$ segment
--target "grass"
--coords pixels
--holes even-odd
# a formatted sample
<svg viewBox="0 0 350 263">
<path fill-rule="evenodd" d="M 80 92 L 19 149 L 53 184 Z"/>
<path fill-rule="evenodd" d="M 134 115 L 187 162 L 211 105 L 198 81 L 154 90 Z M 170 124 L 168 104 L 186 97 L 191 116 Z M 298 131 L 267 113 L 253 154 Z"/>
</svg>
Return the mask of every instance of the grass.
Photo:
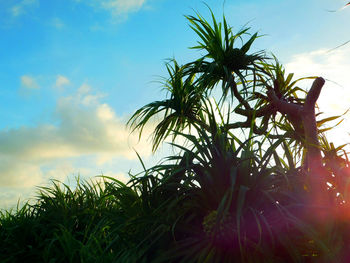
<svg viewBox="0 0 350 263">
<path fill-rule="evenodd" d="M 110 186 L 106 185 L 105 189 L 102 189 L 100 184 L 91 185 L 87 183 L 79 184 L 73 192 L 69 187 L 54 181 L 52 188 L 42 188 L 34 205 L 27 204 L 13 212 L 2 212 L 1 217 L 1 229 L 0 262 L 81 262 L 102 262 L 110 258 L 110 253 L 104 253 L 107 247 L 111 242 L 109 235 L 113 219 L 110 215 L 117 211 L 115 204 L 108 198 L 107 194 Z"/>
<path fill-rule="evenodd" d="M 323 233 L 317 232 L 317 226 L 308 222 L 305 214 L 313 208 L 307 206 L 305 192 L 294 174 L 288 175 L 284 172 L 281 178 L 268 176 L 277 167 L 272 167 L 270 172 L 261 170 L 261 164 L 255 164 L 251 156 L 249 167 L 239 158 L 234 162 L 233 154 L 246 157 L 247 153 L 232 152 L 225 165 L 221 163 L 225 160 L 222 156 L 199 164 L 198 160 L 206 159 L 200 151 L 198 157 L 188 156 L 193 152 L 189 150 L 182 155 L 174 156 L 169 161 L 146 170 L 140 176 L 133 176 L 127 185 L 113 178 L 105 178 L 99 183 L 78 182 L 74 191 L 62 183 L 54 181 L 51 187 L 40 188 L 35 204 L 26 204 L 17 210 L 1 213 L 0 222 L 0 262 L 320 262 L 325 259 L 332 263 L 341 256 L 346 238 L 344 231 L 349 229 L 349 223 L 335 220 L 326 222 Z M 226 188 L 218 181 L 209 183 L 203 182 L 203 178 L 196 180 L 196 176 L 204 177 L 203 172 L 207 171 L 215 178 L 226 172 L 215 166 L 215 162 L 220 162 L 221 168 L 232 167 L 229 171 L 232 179 L 230 187 Z M 211 151 L 214 141 L 218 151 L 218 142 L 202 136 L 201 146 Z M 296 189 L 287 192 L 284 176 L 288 176 L 289 184 Z M 260 177 L 246 179 L 247 170 L 249 175 L 259 173 Z M 195 163 L 188 158 L 198 158 Z M 194 170 L 192 174 L 187 173 L 189 169 Z M 213 159 L 212 153 L 207 156 Z"/>
</svg>

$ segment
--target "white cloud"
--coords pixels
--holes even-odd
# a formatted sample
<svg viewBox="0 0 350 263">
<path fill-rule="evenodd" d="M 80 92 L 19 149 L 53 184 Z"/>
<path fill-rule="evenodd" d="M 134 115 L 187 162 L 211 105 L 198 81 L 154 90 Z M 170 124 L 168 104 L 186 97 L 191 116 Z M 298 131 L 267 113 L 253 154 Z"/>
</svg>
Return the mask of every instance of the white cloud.
<svg viewBox="0 0 350 263">
<path fill-rule="evenodd" d="M 78 90 L 78 95 L 80 96 L 88 94 L 91 90 L 91 87 L 87 84 L 85 83 L 81 85 Z"/>
<path fill-rule="evenodd" d="M 35 7 L 39 5 L 39 1 L 37 0 L 22 0 L 17 4 L 11 7 L 13 8 L 10 9 L 10 13 L 15 17 L 25 14 L 29 8 Z"/>
<path fill-rule="evenodd" d="M 105 10 L 111 13 L 111 15 L 115 18 L 121 19 L 125 19 L 129 13 L 136 12 L 140 10 L 145 4 L 147 0 L 91 0 L 85 1 L 75 0 L 75 2 L 82 4 L 87 4 L 96 9 Z M 104 28 L 99 25 L 95 25 L 91 27 L 91 30 L 100 30 Z"/>
<path fill-rule="evenodd" d="M 327 110 L 338 111 L 342 111 L 346 109 L 350 106 L 350 86 L 348 78 L 348 75 L 350 71 L 350 46 L 345 46 L 328 53 L 329 49 L 319 49 L 311 52 L 294 55 L 290 62 L 285 65 L 287 71 L 296 73 L 296 76 L 300 77 L 313 76 L 321 76 L 327 80 L 319 99 L 319 105 Z"/>
<path fill-rule="evenodd" d="M 125 160 L 137 160 L 134 147 L 142 157 L 149 156 L 151 152 L 151 145 L 146 142 L 138 142 L 137 134 L 129 135 L 129 131 L 125 128 L 125 120 L 117 116 L 108 104 L 99 102 L 100 95 L 92 93 L 90 85 L 83 84 L 74 95 L 59 98 L 55 107 L 54 120 L 55 125 L 44 123 L 28 127 L 24 126 L 14 129 L 6 129 L 0 130 L 0 176 L 0 188 L 7 187 L 19 189 L 25 189 L 42 184 L 50 178 L 55 178 L 61 180 L 73 173 L 91 176 L 96 175 L 96 170 L 90 167 L 97 167 L 117 158 Z M 76 167 L 72 163 L 79 160 L 84 160 L 89 157 L 89 162 L 82 166 L 88 167 L 84 171 Z M 111 171 L 106 174 L 119 174 L 119 171 Z M 103 170 L 103 165 L 99 169 Z"/>
<path fill-rule="evenodd" d="M 111 120 L 116 119 L 115 114 L 111 108 L 106 104 L 103 104 L 99 106 L 97 110 L 97 116 L 102 120 L 108 121 Z"/>
<path fill-rule="evenodd" d="M 107 0 L 105 1 L 101 1 L 100 4 L 101 7 L 107 10 L 110 10 L 114 15 L 118 15 L 137 11 L 144 5 L 145 1 L 146 0 Z"/>
<path fill-rule="evenodd" d="M 287 72 L 292 72 L 296 73 L 296 77 L 316 76 L 320 76 L 326 79 L 326 81 L 319 98 L 318 102 L 321 112 L 326 113 L 319 118 L 343 114 L 350 106 L 350 83 L 348 77 L 350 70 L 350 46 L 348 45 L 329 52 L 330 48 L 326 49 L 324 48 L 305 53 L 294 55 L 290 62 L 285 65 Z M 349 132 L 350 128 L 349 114 L 347 114 L 343 123 L 342 123 L 333 131 L 329 133 L 329 138 L 339 144 L 348 143 L 350 140 Z M 306 81 L 303 83 L 307 84 L 306 88 L 311 87 L 311 81 Z"/>
<path fill-rule="evenodd" d="M 58 100 L 55 111 L 55 121 L 59 125 L 42 124 L 32 127 L 21 127 L 17 129 L 4 130 L 0 131 L 0 143 L 2 146 L 0 150 L 0 157 L 3 155 L 12 155 L 21 160 L 28 160 L 37 161 L 58 158 L 79 156 L 83 154 L 97 154 L 101 153 L 110 155 L 112 157 L 116 155 L 131 159 L 135 158 L 133 150 L 129 147 L 128 142 L 136 143 L 138 136 L 129 136 L 129 132 L 125 127 L 125 121 L 117 117 L 112 109 L 108 104 L 98 103 L 99 94 L 95 95 L 88 93 L 80 96 L 78 92 L 75 96 L 63 97 Z"/>
<path fill-rule="evenodd" d="M 95 105 L 99 104 L 99 100 L 103 98 L 105 95 L 101 93 L 96 94 L 92 94 L 91 91 L 92 89 L 88 84 L 84 83 L 79 88 L 76 96 L 79 101 L 82 105 L 88 106 Z"/>
<path fill-rule="evenodd" d="M 5 157 L 1 157 L 0 164 L 1 175 L 0 178 L 0 183 L 1 187 L 6 187 L 25 188 L 32 187 L 38 185 L 42 183 L 42 173 L 39 167 L 34 163 L 16 160 L 10 156 Z"/>
<path fill-rule="evenodd" d="M 23 88 L 32 89 L 38 89 L 40 88 L 35 78 L 31 76 L 27 75 L 22 75 L 20 79 L 21 79 L 21 85 Z"/>
<path fill-rule="evenodd" d="M 55 85 L 54 87 L 60 90 L 64 88 L 63 87 L 70 84 L 70 80 L 64 76 L 60 75 L 58 75 L 56 79 Z"/>
</svg>

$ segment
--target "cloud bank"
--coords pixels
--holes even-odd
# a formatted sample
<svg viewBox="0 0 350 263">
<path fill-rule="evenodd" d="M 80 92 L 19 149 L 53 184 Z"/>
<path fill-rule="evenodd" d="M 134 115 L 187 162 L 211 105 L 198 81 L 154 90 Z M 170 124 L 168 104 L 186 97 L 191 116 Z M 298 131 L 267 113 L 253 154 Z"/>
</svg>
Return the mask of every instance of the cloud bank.
<svg viewBox="0 0 350 263">
<path fill-rule="evenodd" d="M 151 152 L 151 145 L 143 140 L 139 142 L 137 134 L 131 135 L 129 130 L 125 126 L 125 118 L 117 116 L 113 109 L 108 104 L 100 102 L 103 95 L 93 92 L 89 85 L 83 84 L 71 95 L 58 98 L 54 110 L 52 121 L 48 123 L 42 123 L 32 126 L 23 126 L 18 128 L 0 130 L 0 176 L 0 198 L 0 206 L 10 202 L 4 195 L 13 191 L 12 197 L 17 197 L 11 202 L 15 202 L 18 198 L 17 194 L 33 187 L 47 183 L 49 179 L 58 179 L 63 181 L 67 176 L 80 174 L 84 176 L 95 176 L 102 173 L 106 175 L 123 177 L 121 173 L 126 171 L 103 169 L 104 165 L 108 166 L 108 162 L 118 159 L 128 161 L 137 159 L 134 149 L 143 157 L 149 156 Z M 65 85 L 70 82 L 66 77 L 60 76 L 56 80 L 56 86 Z M 83 163 L 78 167 L 74 164 Z"/>
</svg>

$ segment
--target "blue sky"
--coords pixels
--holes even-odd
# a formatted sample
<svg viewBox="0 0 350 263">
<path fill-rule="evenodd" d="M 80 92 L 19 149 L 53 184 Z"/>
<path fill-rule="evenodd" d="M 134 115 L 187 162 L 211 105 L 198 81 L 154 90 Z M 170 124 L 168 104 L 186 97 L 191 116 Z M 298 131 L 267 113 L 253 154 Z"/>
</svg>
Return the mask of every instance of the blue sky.
<svg viewBox="0 0 350 263">
<path fill-rule="evenodd" d="M 153 163 L 166 152 L 165 148 L 153 157 L 150 152 L 150 145 L 146 138 L 140 142 L 124 128 L 125 122 L 136 109 L 151 101 L 162 98 L 159 84 L 154 82 L 165 75 L 164 60 L 173 57 L 184 63 L 198 56 L 197 52 L 187 48 L 196 44 L 196 35 L 190 29 L 183 15 L 194 15 L 193 8 L 209 19 L 207 7 L 200 0 L 49 0 L 0 0 L 0 146 L 0 207 L 10 207 L 18 200 L 33 196 L 37 185 L 45 185 L 53 178 L 65 181 L 79 174 L 85 178 L 101 174 L 116 176 L 123 179 L 130 169 L 136 172 L 139 166 L 134 149 L 140 153 L 147 163 Z M 252 29 L 266 35 L 258 40 L 253 48 L 273 52 L 288 69 L 300 76 L 321 75 L 337 83 L 328 82 L 320 98 L 320 106 L 322 111 L 339 114 L 350 104 L 350 94 L 347 84 L 347 76 L 350 71 L 350 48 L 346 45 L 333 51 L 328 51 L 350 39 L 350 7 L 337 12 L 326 11 L 339 9 L 347 3 L 342 0 L 232 0 L 221 1 L 207 0 L 208 4 L 219 19 L 224 11 L 229 24 L 238 30 L 247 23 Z M 348 127 L 348 122 L 344 122 L 342 132 Z"/>
</svg>

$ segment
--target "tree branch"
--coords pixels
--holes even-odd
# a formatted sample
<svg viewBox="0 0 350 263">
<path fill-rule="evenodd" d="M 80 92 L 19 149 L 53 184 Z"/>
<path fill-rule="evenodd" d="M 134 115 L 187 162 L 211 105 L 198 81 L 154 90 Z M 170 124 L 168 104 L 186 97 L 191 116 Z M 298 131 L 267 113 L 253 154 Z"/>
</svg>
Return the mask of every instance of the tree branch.
<svg viewBox="0 0 350 263">
<path fill-rule="evenodd" d="M 256 117 L 262 117 L 266 115 L 267 114 L 271 113 L 274 108 L 274 106 L 270 104 L 264 106 L 258 110 L 249 110 L 240 108 L 236 108 L 234 111 L 235 113 L 248 117 L 252 117 L 253 115 Z"/>
<path fill-rule="evenodd" d="M 305 107 L 304 105 L 305 110 L 314 110 L 316 102 L 320 94 L 322 88 L 325 82 L 325 81 L 323 78 L 319 77 L 317 78 L 316 78 L 312 85 L 312 86 L 306 97 L 305 102 Z"/>
<path fill-rule="evenodd" d="M 275 106 L 277 110 L 284 114 L 291 115 L 295 115 L 295 114 L 299 115 L 302 111 L 303 110 L 303 106 L 288 102 L 278 98 L 273 89 L 271 89 L 267 91 L 268 98 L 269 98 L 273 106 Z"/>
<path fill-rule="evenodd" d="M 232 75 L 231 74 L 228 84 L 231 88 L 232 92 L 239 102 L 241 104 L 248 110 L 252 110 L 252 109 L 247 101 L 242 97 L 237 88 L 237 87 L 236 83 L 235 83 Z"/>
</svg>

